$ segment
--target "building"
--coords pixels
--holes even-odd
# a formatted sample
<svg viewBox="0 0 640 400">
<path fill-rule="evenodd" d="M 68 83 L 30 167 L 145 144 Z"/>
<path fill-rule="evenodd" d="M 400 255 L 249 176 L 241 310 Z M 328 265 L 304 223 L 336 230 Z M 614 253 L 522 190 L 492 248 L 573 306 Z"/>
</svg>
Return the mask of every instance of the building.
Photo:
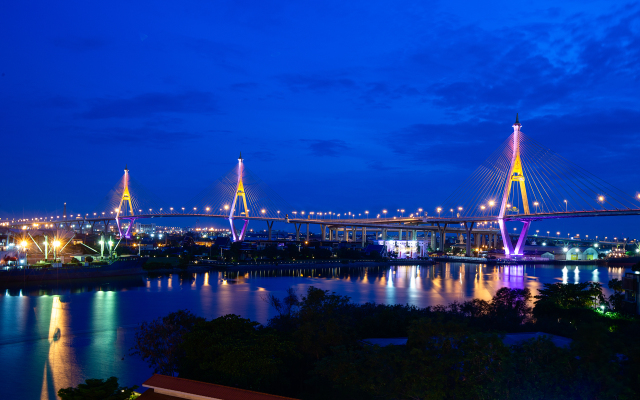
<svg viewBox="0 0 640 400">
<path fill-rule="evenodd" d="M 598 250 L 592 247 L 574 247 L 567 250 L 565 260 L 598 260 L 599 256 Z"/>
<path fill-rule="evenodd" d="M 215 400 L 295 400 L 295 399 L 225 386 L 163 375 L 155 374 L 141 385 L 148 389 L 137 399 L 144 400 L 173 400 L 184 399 Z"/>
<path fill-rule="evenodd" d="M 146 234 L 155 233 L 155 224 L 151 223 L 151 224 L 136 223 L 134 227 L 135 229 L 135 233 L 144 233 Z"/>
<path fill-rule="evenodd" d="M 632 272 L 627 272 L 622 280 L 623 288 L 625 292 L 625 300 L 629 305 L 630 310 L 633 310 L 636 314 L 640 314 L 640 271 L 636 271 Z"/>
<path fill-rule="evenodd" d="M 379 240 L 376 244 L 385 246 L 387 254 L 397 254 L 397 259 L 414 259 L 420 257 L 424 257 L 428 251 L 428 240 Z"/>
</svg>

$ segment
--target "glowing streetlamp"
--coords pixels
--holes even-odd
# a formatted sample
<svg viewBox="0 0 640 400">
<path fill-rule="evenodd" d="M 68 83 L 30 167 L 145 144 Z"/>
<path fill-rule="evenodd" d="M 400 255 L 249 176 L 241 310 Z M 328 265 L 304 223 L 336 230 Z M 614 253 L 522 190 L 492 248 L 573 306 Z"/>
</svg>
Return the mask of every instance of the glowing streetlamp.
<svg viewBox="0 0 640 400">
<path fill-rule="evenodd" d="M 53 243 L 54 251 L 54 262 L 58 261 L 57 260 L 57 249 L 60 245 L 60 242 L 57 240 L 56 239 Z"/>
<path fill-rule="evenodd" d="M 100 241 L 99 242 L 99 243 L 101 247 L 101 258 L 105 257 L 104 256 L 104 246 L 105 242 L 104 241 L 104 237 L 102 237 Z"/>
<path fill-rule="evenodd" d="M 22 249 L 23 247 L 24 257 L 24 263 L 27 264 L 28 264 L 27 259 L 27 250 L 26 245 L 27 247 L 27 242 L 23 240 L 21 243 Z"/>
<path fill-rule="evenodd" d="M 438 216 L 439 218 L 440 216 L 440 214 L 442 210 L 443 209 L 439 207 L 437 208 Z"/>
<path fill-rule="evenodd" d="M 566 199 L 564 200 L 565 206 L 565 211 L 568 212 L 568 203 Z"/>
<path fill-rule="evenodd" d="M 365 211 L 366 218 L 368 219 L 368 217 L 369 211 Z"/>
</svg>

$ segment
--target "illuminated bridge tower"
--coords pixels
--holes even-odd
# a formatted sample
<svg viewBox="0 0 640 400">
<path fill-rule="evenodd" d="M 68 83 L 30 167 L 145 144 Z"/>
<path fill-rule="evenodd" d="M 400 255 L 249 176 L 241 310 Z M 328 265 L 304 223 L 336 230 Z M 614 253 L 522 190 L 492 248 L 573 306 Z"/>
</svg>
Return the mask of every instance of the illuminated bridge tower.
<svg viewBox="0 0 640 400">
<path fill-rule="evenodd" d="M 246 195 L 243 182 L 243 174 L 244 170 L 242 157 L 240 152 L 238 163 L 238 181 L 234 198 L 229 215 L 229 222 L 234 242 L 243 241 L 244 239 L 249 221 L 249 210 L 247 204 Z M 237 233 L 233 224 L 235 211 L 238 205 L 239 216 L 244 215 L 244 224 L 240 234 Z M 240 204 L 239 202 L 239 197 L 243 198 Z M 244 211 L 240 211 L 242 206 L 244 206 Z"/>
<path fill-rule="evenodd" d="M 511 161 L 510 170 L 506 180 L 498 220 L 503 240 L 505 253 L 506 257 L 523 256 L 523 251 L 531 221 L 523 221 L 524 225 L 517 242 L 514 248 L 504 221 L 504 217 L 507 210 L 507 206 L 512 185 L 517 182 L 523 202 L 524 214 L 526 215 L 530 214 L 526 191 L 525 178 L 523 173 L 520 152 L 520 133 L 521 125 L 516 115 L 516 121 L 513 126 L 513 151 Z"/>
<path fill-rule="evenodd" d="M 133 206 L 132 207 L 131 196 L 129 190 L 129 170 L 125 165 L 124 173 L 123 186 L 124 186 L 121 200 L 116 212 L 116 222 L 121 238 L 123 237 L 127 239 L 131 239 L 131 234 L 132 228 L 136 219 Z M 123 235 L 121 220 L 128 220 L 129 222 L 126 230 Z"/>
</svg>

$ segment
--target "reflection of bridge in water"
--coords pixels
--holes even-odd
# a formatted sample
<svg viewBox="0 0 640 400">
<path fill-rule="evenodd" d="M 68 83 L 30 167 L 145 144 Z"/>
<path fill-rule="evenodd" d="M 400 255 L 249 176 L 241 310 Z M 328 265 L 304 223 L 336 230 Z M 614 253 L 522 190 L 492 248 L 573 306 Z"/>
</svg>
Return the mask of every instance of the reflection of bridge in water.
<svg viewBox="0 0 640 400">
<path fill-rule="evenodd" d="M 388 218 L 385 213 L 374 218 L 355 218 L 355 215 L 331 212 L 297 211 L 271 189 L 245 166 L 240 154 L 237 166 L 180 208 L 168 207 L 130 178 L 127 167 L 122 179 L 109 193 L 93 213 L 47 216 L 15 220 L 5 224 L 27 230 L 52 228 L 93 232 L 100 228 L 107 232 L 111 224 L 115 224 L 121 238 L 131 238 L 133 226 L 138 219 L 199 217 L 227 219 L 234 242 L 245 240 L 249 222 L 265 221 L 268 233 L 267 238 L 271 241 L 273 223 L 280 222 L 292 224 L 296 233 L 296 240 L 300 240 L 302 226 L 306 226 L 306 239 L 310 240 L 309 225 L 320 226 L 320 240 L 357 241 L 358 235 L 364 244 L 368 234 L 374 233 L 383 240 L 388 239 L 391 232 L 397 232 L 398 240 L 417 240 L 420 236 L 435 248 L 444 249 L 446 233 L 456 234 L 466 242 L 466 254 L 470 255 L 473 247 L 484 245 L 497 249 L 501 241 L 507 256 L 521 257 L 532 222 L 548 219 L 639 215 L 640 194 L 629 195 L 532 140 L 521 131 L 521 124 L 516 116 L 512 135 L 473 172 L 431 216 L 421 210 L 408 216 Z M 521 232 L 508 232 L 506 225 L 510 221 L 522 222 Z"/>
</svg>

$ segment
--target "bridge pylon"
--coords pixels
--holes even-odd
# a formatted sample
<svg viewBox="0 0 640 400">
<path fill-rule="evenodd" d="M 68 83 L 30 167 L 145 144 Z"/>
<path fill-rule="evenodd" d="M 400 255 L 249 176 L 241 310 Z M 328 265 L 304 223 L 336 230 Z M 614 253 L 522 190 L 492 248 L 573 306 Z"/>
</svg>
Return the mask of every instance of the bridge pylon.
<svg viewBox="0 0 640 400">
<path fill-rule="evenodd" d="M 234 199 L 230 211 L 229 218 L 230 228 L 234 242 L 243 241 L 245 237 L 249 221 L 248 217 L 249 215 L 249 210 L 247 203 L 243 180 L 244 167 L 241 152 L 238 159 L 238 173 L 237 171 L 238 179 Z M 244 223 L 240 233 L 237 232 L 233 224 L 235 211 L 238 204 L 238 210 L 240 211 L 240 206 L 244 206 L 244 211 L 241 211 L 238 215 L 245 215 Z M 242 199 L 242 203 L 238 203 L 240 197 Z"/>
<path fill-rule="evenodd" d="M 525 177 L 523 171 L 520 150 L 520 130 L 522 125 L 519 122 L 517 113 L 516 122 L 512 126 L 514 130 L 513 135 L 513 147 L 509 173 L 505 183 L 498 221 L 503 239 L 505 255 L 509 257 L 514 256 L 522 256 L 527 234 L 532 221 L 523 221 L 524 225 L 514 248 L 504 221 L 504 216 L 507 211 L 507 206 L 512 186 L 516 181 L 520 189 L 520 193 L 522 198 L 524 214 L 530 215 L 525 182 Z"/>
<path fill-rule="evenodd" d="M 123 236 L 127 239 L 131 239 L 131 234 L 132 228 L 137 217 L 135 217 L 135 212 L 131 202 L 132 198 L 129 189 L 129 170 L 125 164 L 123 184 L 123 193 L 118 207 L 116 210 L 116 216 L 115 218 L 121 239 Z M 120 220 L 128 220 L 129 223 L 125 232 L 123 233 Z"/>
</svg>

